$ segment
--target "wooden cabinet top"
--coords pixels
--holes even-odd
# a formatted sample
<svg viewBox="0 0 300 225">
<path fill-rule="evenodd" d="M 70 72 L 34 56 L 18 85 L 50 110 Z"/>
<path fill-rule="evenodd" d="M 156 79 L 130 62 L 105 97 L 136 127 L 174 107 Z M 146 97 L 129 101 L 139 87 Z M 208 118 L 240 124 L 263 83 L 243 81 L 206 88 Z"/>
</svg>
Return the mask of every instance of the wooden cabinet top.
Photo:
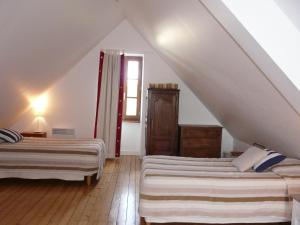
<svg viewBox="0 0 300 225">
<path fill-rule="evenodd" d="M 46 138 L 47 136 L 47 132 L 22 132 L 21 135 L 25 137 L 35 137 Z"/>
<path fill-rule="evenodd" d="M 218 125 L 203 125 L 189 124 L 179 124 L 180 127 L 187 127 L 202 128 L 222 128 L 220 129 L 224 128 Z"/>
<path fill-rule="evenodd" d="M 159 88 L 149 88 L 146 90 L 151 91 L 155 91 L 162 92 L 160 91 L 171 92 L 180 92 L 180 89 L 173 89 Z"/>
</svg>

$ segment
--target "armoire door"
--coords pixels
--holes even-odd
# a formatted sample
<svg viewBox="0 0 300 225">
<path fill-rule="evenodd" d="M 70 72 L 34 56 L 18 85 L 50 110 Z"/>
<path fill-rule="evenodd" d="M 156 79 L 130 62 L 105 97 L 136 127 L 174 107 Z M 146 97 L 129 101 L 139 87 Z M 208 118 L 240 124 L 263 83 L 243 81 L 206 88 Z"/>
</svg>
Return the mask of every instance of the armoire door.
<svg viewBox="0 0 300 225">
<path fill-rule="evenodd" d="M 178 155 L 178 104 L 179 90 L 171 90 L 149 89 L 148 96 L 148 107 L 147 130 L 147 142 L 147 154 L 156 155 Z"/>
</svg>

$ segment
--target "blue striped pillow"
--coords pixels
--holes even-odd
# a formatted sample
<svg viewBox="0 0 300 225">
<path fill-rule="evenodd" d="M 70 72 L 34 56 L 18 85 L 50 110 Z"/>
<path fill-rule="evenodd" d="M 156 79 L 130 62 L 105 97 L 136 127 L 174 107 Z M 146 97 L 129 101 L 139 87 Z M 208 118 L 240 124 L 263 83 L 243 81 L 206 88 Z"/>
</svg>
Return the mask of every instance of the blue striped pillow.
<svg viewBox="0 0 300 225">
<path fill-rule="evenodd" d="M 267 156 L 263 158 L 260 162 L 256 163 L 253 168 L 256 172 L 262 172 L 269 168 L 270 167 L 276 164 L 277 164 L 282 161 L 287 157 L 279 153 L 269 149 L 267 149 L 265 150 L 269 152 Z"/>
<path fill-rule="evenodd" d="M 23 138 L 23 136 L 19 133 L 13 130 L 9 129 L 1 128 L 0 131 L 0 139 L 5 142 L 12 143 L 16 143 L 22 140 Z"/>
</svg>

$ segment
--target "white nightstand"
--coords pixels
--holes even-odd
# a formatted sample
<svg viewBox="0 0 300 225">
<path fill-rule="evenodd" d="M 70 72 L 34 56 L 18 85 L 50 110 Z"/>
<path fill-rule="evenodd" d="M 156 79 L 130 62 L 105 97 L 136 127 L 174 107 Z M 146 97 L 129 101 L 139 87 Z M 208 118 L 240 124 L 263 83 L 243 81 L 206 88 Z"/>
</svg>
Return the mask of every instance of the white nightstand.
<svg viewBox="0 0 300 225">
<path fill-rule="evenodd" d="M 293 197 L 293 202 L 292 217 L 292 225 L 300 225 L 300 195 L 297 195 Z"/>
</svg>

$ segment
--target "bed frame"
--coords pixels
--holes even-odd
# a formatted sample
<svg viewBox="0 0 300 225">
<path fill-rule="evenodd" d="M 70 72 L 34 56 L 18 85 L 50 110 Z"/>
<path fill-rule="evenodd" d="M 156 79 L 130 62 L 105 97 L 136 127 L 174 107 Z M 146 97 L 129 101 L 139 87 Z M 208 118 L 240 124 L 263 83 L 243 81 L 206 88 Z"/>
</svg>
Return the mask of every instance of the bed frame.
<svg viewBox="0 0 300 225">
<path fill-rule="evenodd" d="M 157 225 L 155 224 L 162 225 L 291 225 L 291 222 L 286 222 L 270 223 L 241 223 L 225 224 L 207 224 L 191 223 L 162 223 L 164 224 L 156 223 L 152 223 L 146 222 L 144 218 L 142 217 L 141 216 L 141 221 L 140 225 Z"/>
</svg>

